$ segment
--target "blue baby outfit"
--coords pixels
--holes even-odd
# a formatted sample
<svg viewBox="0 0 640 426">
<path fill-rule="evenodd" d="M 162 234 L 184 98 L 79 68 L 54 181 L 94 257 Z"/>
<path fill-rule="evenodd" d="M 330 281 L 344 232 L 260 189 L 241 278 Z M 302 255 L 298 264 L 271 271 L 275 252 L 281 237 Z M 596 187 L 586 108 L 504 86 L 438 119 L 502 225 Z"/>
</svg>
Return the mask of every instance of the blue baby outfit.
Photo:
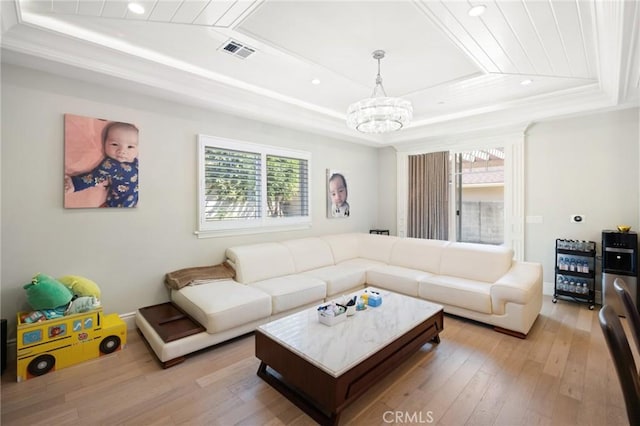
<svg viewBox="0 0 640 426">
<path fill-rule="evenodd" d="M 76 192 L 77 191 L 96 186 L 108 182 L 108 193 L 105 205 L 107 207 L 135 207 L 138 200 L 138 161 L 137 157 L 132 163 L 119 162 L 111 158 L 105 158 L 93 171 L 83 174 L 71 177 Z"/>
</svg>

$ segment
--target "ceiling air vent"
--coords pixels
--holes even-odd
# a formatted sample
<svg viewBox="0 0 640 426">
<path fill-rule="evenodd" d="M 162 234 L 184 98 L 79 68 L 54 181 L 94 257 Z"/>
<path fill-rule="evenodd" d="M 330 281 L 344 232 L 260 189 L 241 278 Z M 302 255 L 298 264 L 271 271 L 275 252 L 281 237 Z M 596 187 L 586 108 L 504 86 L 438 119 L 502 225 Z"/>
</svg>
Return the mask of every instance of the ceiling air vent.
<svg viewBox="0 0 640 426">
<path fill-rule="evenodd" d="M 245 59 L 255 52 L 256 50 L 239 42 L 234 40 L 230 40 L 221 46 L 221 50 L 232 55 L 237 57 L 241 59 Z"/>
</svg>

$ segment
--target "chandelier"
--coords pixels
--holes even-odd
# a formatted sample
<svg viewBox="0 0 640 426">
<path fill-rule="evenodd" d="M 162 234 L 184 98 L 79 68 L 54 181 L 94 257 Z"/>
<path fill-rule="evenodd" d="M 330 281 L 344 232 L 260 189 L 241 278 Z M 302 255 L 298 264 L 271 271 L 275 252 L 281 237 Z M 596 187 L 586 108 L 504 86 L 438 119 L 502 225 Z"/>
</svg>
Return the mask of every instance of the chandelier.
<svg viewBox="0 0 640 426">
<path fill-rule="evenodd" d="M 347 125 L 351 128 L 363 133 L 384 133 L 399 130 L 408 124 L 412 117 L 413 108 L 410 102 L 401 98 L 387 97 L 386 93 L 383 87 L 380 72 L 380 61 L 385 55 L 384 50 L 377 50 L 373 52 L 373 58 L 378 61 L 378 71 L 376 79 L 376 85 L 370 98 L 363 99 L 350 105 L 347 112 Z"/>
</svg>

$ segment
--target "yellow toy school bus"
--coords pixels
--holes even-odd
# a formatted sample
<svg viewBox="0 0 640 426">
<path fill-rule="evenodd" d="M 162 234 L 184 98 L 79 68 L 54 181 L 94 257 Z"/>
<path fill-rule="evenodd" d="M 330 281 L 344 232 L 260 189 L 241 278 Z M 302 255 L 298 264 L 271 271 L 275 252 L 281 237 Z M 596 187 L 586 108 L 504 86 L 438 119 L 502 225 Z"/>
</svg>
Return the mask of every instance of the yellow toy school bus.
<svg viewBox="0 0 640 426">
<path fill-rule="evenodd" d="M 103 315 L 102 307 L 88 312 L 74 314 L 55 319 L 32 323 L 24 323 L 20 321 L 26 313 L 18 313 L 17 340 L 17 381 L 19 382 L 79 363 L 103 355 L 112 353 L 126 346 L 126 323 L 116 314 Z"/>
</svg>

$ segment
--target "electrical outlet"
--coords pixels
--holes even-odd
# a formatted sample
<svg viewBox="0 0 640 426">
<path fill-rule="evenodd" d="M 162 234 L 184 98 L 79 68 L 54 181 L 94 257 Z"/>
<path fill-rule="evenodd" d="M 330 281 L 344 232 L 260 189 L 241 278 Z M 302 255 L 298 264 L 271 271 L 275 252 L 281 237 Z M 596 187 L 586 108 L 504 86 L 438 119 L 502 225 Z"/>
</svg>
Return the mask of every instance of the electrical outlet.
<svg viewBox="0 0 640 426">
<path fill-rule="evenodd" d="M 586 217 L 585 215 L 579 214 L 574 214 L 570 216 L 570 222 L 573 223 L 582 223 L 585 221 Z"/>
</svg>

